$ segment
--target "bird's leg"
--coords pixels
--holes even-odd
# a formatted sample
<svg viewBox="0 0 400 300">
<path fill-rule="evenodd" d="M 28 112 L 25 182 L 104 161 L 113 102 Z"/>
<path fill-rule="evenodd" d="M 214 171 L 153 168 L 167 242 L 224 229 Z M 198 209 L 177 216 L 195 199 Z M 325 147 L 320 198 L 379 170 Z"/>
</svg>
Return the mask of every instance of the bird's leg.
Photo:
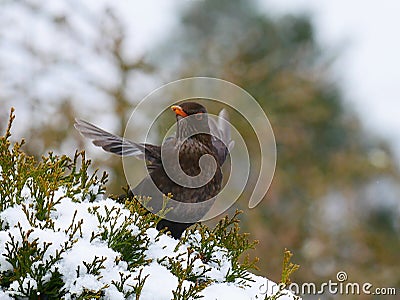
<svg viewBox="0 0 400 300">
<path fill-rule="evenodd" d="M 195 223 L 180 223 L 168 220 L 163 219 L 158 222 L 156 229 L 160 231 L 161 230 L 166 229 L 171 232 L 171 236 L 176 239 L 180 239 L 183 232 L 189 227 Z"/>
</svg>

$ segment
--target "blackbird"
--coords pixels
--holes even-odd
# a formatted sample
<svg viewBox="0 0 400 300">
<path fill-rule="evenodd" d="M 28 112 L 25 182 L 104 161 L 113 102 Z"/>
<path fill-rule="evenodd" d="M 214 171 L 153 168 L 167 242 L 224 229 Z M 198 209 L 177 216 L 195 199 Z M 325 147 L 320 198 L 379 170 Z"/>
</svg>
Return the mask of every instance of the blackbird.
<svg viewBox="0 0 400 300">
<path fill-rule="evenodd" d="M 172 199 L 166 203 L 168 208 L 172 208 L 157 224 L 157 230 L 167 228 L 175 239 L 179 239 L 184 230 L 202 218 L 210 209 L 222 187 L 222 174 L 221 167 L 234 144 L 230 137 L 230 129 L 227 122 L 228 116 L 225 108 L 220 112 L 218 122 L 208 117 L 206 107 L 196 102 L 185 102 L 170 107 L 176 114 L 176 132 L 175 136 L 167 138 L 161 146 L 154 145 L 147 143 L 136 143 L 108 132 L 84 120 L 76 120 L 75 127 L 82 135 L 92 140 L 93 144 L 101 147 L 106 151 L 123 156 L 133 156 L 140 159 L 145 159 L 148 171 L 148 175 L 135 187 L 129 191 L 131 195 L 144 196 L 152 198 L 147 208 L 156 213 L 161 209 L 163 202 L 163 195 L 172 194 Z"/>
</svg>

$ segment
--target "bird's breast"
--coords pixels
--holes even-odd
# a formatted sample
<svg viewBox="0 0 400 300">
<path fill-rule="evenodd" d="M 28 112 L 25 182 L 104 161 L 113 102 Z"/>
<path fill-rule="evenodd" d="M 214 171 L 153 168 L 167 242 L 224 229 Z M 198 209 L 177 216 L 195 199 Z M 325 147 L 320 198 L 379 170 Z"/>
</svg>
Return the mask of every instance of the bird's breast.
<svg viewBox="0 0 400 300">
<path fill-rule="evenodd" d="M 175 180 L 169 179 L 169 183 L 162 184 L 162 186 L 171 189 L 163 191 L 165 193 L 172 193 L 175 200 L 186 202 L 200 202 L 205 201 L 214 197 L 219 193 L 222 183 L 222 173 L 219 163 L 211 149 L 195 139 L 187 139 L 181 143 L 176 141 L 170 145 L 163 145 L 167 147 L 163 153 L 163 165 L 164 169 L 168 168 L 167 174 L 172 172 Z M 202 168 L 200 166 L 200 158 L 205 155 L 209 155 L 208 159 L 212 159 L 215 163 L 207 163 L 201 164 Z M 181 182 L 185 182 L 185 184 L 178 184 Z"/>
</svg>

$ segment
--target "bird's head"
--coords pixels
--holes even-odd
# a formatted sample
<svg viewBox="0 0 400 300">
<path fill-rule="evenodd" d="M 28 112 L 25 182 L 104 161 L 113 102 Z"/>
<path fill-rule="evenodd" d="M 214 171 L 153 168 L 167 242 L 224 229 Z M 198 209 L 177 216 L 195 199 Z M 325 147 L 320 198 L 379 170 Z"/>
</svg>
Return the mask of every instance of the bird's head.
<svg viewBox="0 0 400 300">
<path fill-rule="evenodd" d="M 195 137 L 193 138 L 200 137 L 197 135 L 209 134 L 210 130 L 208 122 L 207 110 L 204 106 L 198 103 L 194 102 L 183 102 L 178 105 L 171 106 L 171 109 L 175 112 L 177 120 L 177 137 L 182 139 L 188 137 L 188 138 Z"/>
</svg>

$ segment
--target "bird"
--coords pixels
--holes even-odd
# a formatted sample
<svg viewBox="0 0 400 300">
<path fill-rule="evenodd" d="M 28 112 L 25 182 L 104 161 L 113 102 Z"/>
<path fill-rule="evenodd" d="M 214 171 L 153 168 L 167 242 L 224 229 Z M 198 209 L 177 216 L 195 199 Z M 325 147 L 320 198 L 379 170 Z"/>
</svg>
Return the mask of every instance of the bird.
<svg viewBox="0 0 400 300">
<path fill-rule="evenodd" d="M 108 152 L 123 156 L 132 156 L 139 159 L 144 159 L 146 163 L 148 174 L 137 186 L 129 190 L 130 195 L 150 197 L 150 203 L 145 207 L 155 213 L 161 209 L 165 195 L 169 195 L 171 201 L 167 201 L 167 207 L 172 208 L 157 224 L 156 229 L 170 231 L 172 238 L 180 239 L 184 231 L 203 217 L 210 209 L 222 187 L 223 174 L 222 167 L 235 143 L 231 139 L 229 123 L 229 117 L 225 108 L 220 111 L 218 121 L 209 117 L 206 108 L 197 102 L 191 101 L 186 101 L 170 107 L 175 114 L 176 120 L 176 132 L 174 136 L 166 138 L 161 145 L 134 142 L 108 132 L 84 120 L 76 119 L 74 126 L 83 136 L 91 140 L 95 146 L 99 146 Z M 208 160 L 201 161 L 202 157 L 208 157 Z"/>
</svg>

